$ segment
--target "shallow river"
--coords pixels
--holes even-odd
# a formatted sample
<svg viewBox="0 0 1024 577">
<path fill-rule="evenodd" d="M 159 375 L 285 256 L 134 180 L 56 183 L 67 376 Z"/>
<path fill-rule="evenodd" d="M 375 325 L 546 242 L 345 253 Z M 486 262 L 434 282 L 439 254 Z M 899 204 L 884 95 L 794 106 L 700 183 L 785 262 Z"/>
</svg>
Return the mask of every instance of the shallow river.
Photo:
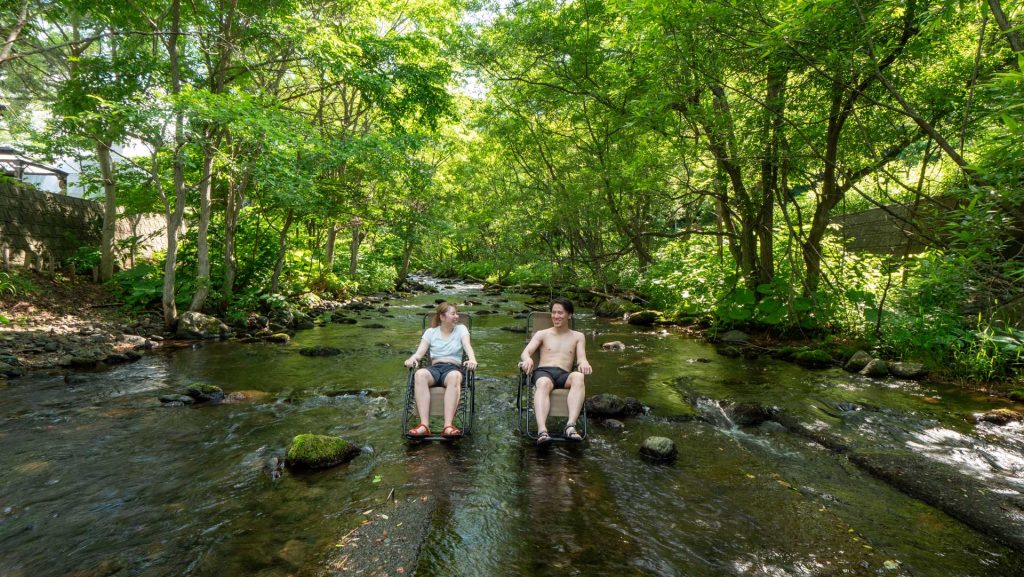
<svg viewBox="0 0 1024 577">
<path fill-rule="evenodd" d="M 682 336 L 579 315 L 575 327 L 585 333 L 593 371 L 587 392 L 634 396 L 651 409 L 648 415 L 626 419 L 625 431 L 612 431 L 593 421 L 585 444 L 539 450 L 516 435 L 514 410 L 516 361 L 525 336 L 501 329 L 525 324 L 512 315 L 525 309 L 522 296 L 484 296 L 473 286 L 446 290 L 452 301 L 483 301 L 462 311 L 499 311 L 490 315 L 474 314 L 472 337 L 479 361 L 475 435 L 455 443 L 410 444 L 399 434 L 406 373 L 402 363 L 417 342 L 425 307 L 440 295 L 425 295 L 358 316 L 360 325 L 333 324 L 298 333 L 289 345 L 214 343 L 149 355 L 137 363 L 90 374 L 70 386 L 61 375 L 35 375 L 13 380 L 0 393 L 0 575 L 412 575 L 746 575 L 769 576 L 840 575 L 1024 576 L 1024 556 L 891 487 L 836 454 L 771 422 L 752 428 L 735 428 L 721 407 L 729 401 L 774 405 L 807 422 L 842 428 L 880 446 L 900 445 L 991 482 L 1002 491 L 1024 491 L 1024 449 L 1020 427 L 975 429 L 962 414 L 1000 406 L 985 396 L 905 382 L 869 380 L 837 370 L 811 371 L 770 360 L 725 359 L 708 345 Z M 283 452 L 294 435 L 308 432 L 341 435 L 365 448 L 350 464 L 319 473 L 272 475 L 266 463 Z M 214 383 L 227 391 L 258 391 L 249 402 L 198 407 L 163 407 L 156 398 L 196 382 Z M 681 455 L 673 465 L 652 464 L 638 457 L 638 446 L 650 434 L 676 441 Z M 296 351 L 318 343 L 343 349 L 338 357 L 307 358 Z M 688 399 L 704 414 L 698 421 L 678 418 Z M 840 418 L 835 408 L 870 407 L 861 418 Z M 603 352 L 599 345 L 615 339 L 628 345 L 625 352 Z M 338 394 L 364 388 L 386 395 Z"/>
</svg>

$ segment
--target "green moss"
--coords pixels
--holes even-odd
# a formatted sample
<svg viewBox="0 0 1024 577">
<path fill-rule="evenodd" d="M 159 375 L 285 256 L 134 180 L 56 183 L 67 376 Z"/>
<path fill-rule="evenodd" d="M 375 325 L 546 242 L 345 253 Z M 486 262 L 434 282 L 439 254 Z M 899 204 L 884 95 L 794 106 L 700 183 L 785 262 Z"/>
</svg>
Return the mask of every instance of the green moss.
<svg viewBox="0 0 1024 577">
<path fill-rule="evenodd" d="M 793 356 L 793 360 L 799 365 L 809 367 L 824 367 L 832 364 L 832 357 L 827 351 L 818 349 L 813 349 L 796 352 Z"/>
<path fill-rule="evenodd" d="M 1012 400 L 1019 402 L 1024 402 L 1024 388 L 1019 388 L 1021 389 L 1016 389 L 1009 392 L 1008 397 Z"/>
<path fill-rule="evenodd" d="M 319 469 L 335 466 L 349 461 L 359 453 L 359 448 L 340 437 L 323 435 L 301 434 L 294 438 L 286 456 L 286 463 L 290 468 L 305 469 Z"/>
<path fill-rule="evenodd" d="M 223 394 L 223 390 L 219 387 L 211 384 L 203 383 L 194 383 L 189 386 L 189 390 L 194 389 L 200 393 L 209 395 L 216 394 Z"/>
</svg>

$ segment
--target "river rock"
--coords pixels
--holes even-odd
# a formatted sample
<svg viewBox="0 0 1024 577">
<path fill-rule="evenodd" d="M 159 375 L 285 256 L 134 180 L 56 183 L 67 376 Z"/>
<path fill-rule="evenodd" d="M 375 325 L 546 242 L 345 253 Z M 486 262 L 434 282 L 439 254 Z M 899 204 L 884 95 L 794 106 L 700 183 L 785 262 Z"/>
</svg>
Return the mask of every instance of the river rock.
<svg viewBox="0 0 1024 577">
<path fill-rule="evenodd" d="M 613 394 L 599 394 L 586 399 L 585 403 L 588 414 L 599 417 L 620 417 L 636 415 L 643 413 L 643 406 L 637 399 L 630 397 L 624 399 Z"/>
<path fill-rule="evenodd" d="M 720 346 L 716 348 L 716 352 L 721 355 L 730 358 L 738 358 L 743 355 L 743 351 L 741 347 L 734 346 L 730 345 Z"/>
<path fill-rule="evenodd" d="M 626 349 L 625 344 L 620 341 L 610 341 L 602 344 L 602 349 L 612 351 L 622 351 Z"/>
<path fill-rule="evenodd" d="M 637 308 L 634 304 L 624 299 L 618 298 L 609 298 L 597 304 L 594 308 L 595 315 L 599 317 L 614 318 L 620 318 L 625 314 L 635 311 Z"/>
<path fill-rule="evenodd" d="M 357 320 L 353 318 L 344 316 L 336 315 L 332 315 L 331 322 L 339 324 L 356 324 Z"/>
<path fill-rule="evenodd" d="M 678 452 L 674 441 L 666 437 L 653 436 L 646 438 L 639 450 L 641 455 L 652 460 L 665 462 L 674 460 L 677 456 Z"/>
<path fill-rule="evenodd" d="M 1002 426 L 1014 422 L 1024 420 L 1024 416 L 1013 410 L 1005 408 L 999 408 L 983 413 L 972 414 L 968 416 L 968 420 L 975 423 L 982 422 L 986 422 Z"/>
<path fill-rule="evenodd" d="M 176 337 L 186 339 L 209 339 L 226 337 L 229 332 L 229 327 L 218 319 L 214 317 L 195 312 L 190 311 L 182 314 L 179 318 Z"/>
<path fill-rule="evenodd" d="M 306 347 L 299 350 L 299 354 L 312 357 L 325 356 L 333 356 L 341 354 L 342 350 L 332 347 L 317 345 L 318 346 Z"/>
<path fill-rule="evenodd" d="M 360 326 L 364 327 L 362 328 L 375 329 L 381 329 L 386 328 L 384 324 L 378 323 L 368 323 Z"/>
<path fill-rule="evenodd" d="M 759 425 L 771 419 L 778 410 L 772 407 L 765 407 L 750 403 L 736 403 L 725 408 L 724 410 L 734 424 L 739 427 L 751 427 Z"/>
<path fill-rule="evenodd" d="M 928 370 L 922 363 L 902 362 L 896 362 L 889 365 L 889 370 L 892 375 L 898 378 L 904 379 L 915 380 L 923 378 L 928 375 Z"/>
<path fill-rule="evenodd" d="M 286 456 L 285 463 L 288 468 L 298 470 L 313 470 L 333 467 L 350 461 L 360 453 L 360 448 L 340 437 L 332 436 L 308 434 L 301 434 L 294 437 Z"/>
<path fill-rule="evenodd" d="M 313 319 L 308 315 L 298 311 L 294 316 L 293 327 L 297 330 L 305 330 L 312 329 L 315 325 Z"/>
<path fill-rule="evenodd" d="M 876 358 L 869 362 L 864 368 L 859 371 L 859 374 L 874 378 L 881 378 L 887 376 L 889 373 L 888 364 L 882 359 L 878 359 Z"/>
<path fill-rule="evenodd" d="M 844 366 L 844 369 L 850 372 L 859 372 L 870 363 L 873 358 L 870 354 L 862 350 L 859 350 L 854 353 Z"/>
<path fill-rule="evenodd" d="M 621 431 L 625 428 L 625 424 L 621 421 L 613 418 L 609 418 L 602 421 L 602 426 L 609 429 L 617 431 Z"/>
<path fill-rule="evenodd" d="M 221 388 L 214 385 L 199 383 L 191 384 L 187 389 L 186 394 L 191 397 L 197 402 L 202 403 L 210 402 L 211 403 L 218 403 L 224 400 L 225 394 Z"/>
<path fill-rule="evenodd" d="M 280 332 L 282 333 L 274 333 L 269 336 L 265 337 L 265 341 L 273 343 L 285 344 L 290 341 L 290 336 L 286 333 Z"/>
<path fill-rule="evenodd" d="M 804 350 L 797 352 L 793 355 L 794 362 L 802 366 L 810 368 L 824 368 L 830 366 L 832 363 L 831 355 L 826 351 L 818 349 Z"/>
<path fill-rule="evenodd" d="M 178 395 L 170 394 L 168 395 L 162 395 L 158 398 L 160 402 L 166 404 L 177 403 L 181 405 L 192 404 L 197 401 L 192 397 L 187 395 Z"/>
<path fill-rule="evenodd" d="M 661 315 L 658 311 L 652 310 L 644 310 L 628 314 L 627 319 L 628 324 L 639 326 L 652 326 L 661 319 Z"/>
<path fill-rule="evenodd" d="M 749 344 L 750 336 L 743 332 L 738 330 L 730 330 L 719 337 L 719 341 L 726 344 L 739 345 L 744 345 Z"/>
<path fill-rule="evenodd" d="M 120 337 L 120 341 L 129 345 L 135 350 L 146 350 L 154 348 L 153 342 L 146 338 L 138 335 L 125 334 Z"/>
<path fill-rule="evenodd" d="M 1016 389 L 1009 392 L 1008 397 L 1012 400 L 1019 402 L 1024 402 L 1024 389 Z"/>
<path fill-rule="evenodd" d="M 10 378 L 21 376 L 24 372 L 21 368 L 13 366 L 5 362 L 0 362 L 0 375 Z"/>
</svg>

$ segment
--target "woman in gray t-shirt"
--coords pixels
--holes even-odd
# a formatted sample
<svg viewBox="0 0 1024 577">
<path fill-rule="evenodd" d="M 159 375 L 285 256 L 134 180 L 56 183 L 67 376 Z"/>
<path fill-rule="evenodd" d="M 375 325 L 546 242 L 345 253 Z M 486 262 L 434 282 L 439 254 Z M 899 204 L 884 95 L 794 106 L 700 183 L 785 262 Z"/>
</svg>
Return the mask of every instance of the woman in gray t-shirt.
<svg viewBox="0 0 1024 577">
<path fill-rule="evenodd" d="M 420 424 L 407 432 L 411 436 L 431 436 L 429 427 L 430 387 L 441 386 L 446 388 L 444 399 L 444 424 L 441 436 L 462 436 L 462 431 L 452 424 L 461 394 L 463 378 L 462 365 L 469 370 L 475 370 L 477 365 L 468 330 L 464 325 L 458 324 L 458 313 L 455 305 L 443 301 L 437 306 L 431 327 L 424 331 L 417 349 L 403 364 L 414 369 L 429 351 L 431 367 L 418 369 L 414 375 L 414 393 Z M 463 352 L 468 360 L 462 362 Z"/>
</svg>

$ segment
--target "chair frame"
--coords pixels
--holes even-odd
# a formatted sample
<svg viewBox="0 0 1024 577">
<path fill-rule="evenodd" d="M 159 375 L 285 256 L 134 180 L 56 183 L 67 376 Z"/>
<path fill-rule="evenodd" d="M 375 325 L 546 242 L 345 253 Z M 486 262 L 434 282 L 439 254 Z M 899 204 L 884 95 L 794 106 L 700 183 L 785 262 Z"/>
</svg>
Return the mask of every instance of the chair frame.
<svg viewBox="0 0 1024 577">
<path fill-rule="evenodd" d="M 410 368 L 408 372 L 405 404 L 402 420 L 402 432 L 406 439 L 420 441 L 452 441 L 471 434 L 475 418 L 475 370 L 470 370 L 463 366 L 459 371 L 464 375 L 459 401 L 453 421 L 453 425 L 462 431 L 462 435 L 449 437 L 433 434 L 426 436 L 414 436 L 408 434 L 411 415 L 418 423 L 418 416 L 414 416 L 416 412 L 415 389 L 415 374 L 417 370 L 430 366 L 429 351 L 416 367 Z M 430 387 L 431 397 L 429 417 L 443 416 L 443 400 L 446 387 L 442 386 Z M 467 313 L 459 312 L 458 324 L 464 324 L 472 334 L 472 317 Z M 426 313 L 423 317 L 422 327 L 424 331 L 435 326 L 433 313 Z M 463 362 L 467 361 L 467 355 L 463 351 Z"/>
<path fill-rule="evenodd" d="M 532 381 L 532 375 L 529 375 L 519 368 L 519 384 L 517 395 L 518 428 L 521 434 L 533 440 L 538 439 L 534 407 L 534 400 L 535 386 Z M 553 326 L 550 320 L 550 313 L 534 311 L 527 318 L 526 343 L 528 344 L 536 332 Z M 549 416 L 549 422 L 552 417 L 567 419 L 568 410 L 566 398 L 568 389 L 557 389 L 552 391 Z M 577 420 L 577 430 L 583 439 L 587 439 L 587 413 L 585 403 Z M 549 435 L 552 442 L 574 442 L 564 436 L 563 432 L 553 432 L 549 428 Z M 573 318 L 570 323 L 570 329 L 574 329 L 575 323 Z M 541 320 L 535 324 L 535 318 Z"/>
</svg>

